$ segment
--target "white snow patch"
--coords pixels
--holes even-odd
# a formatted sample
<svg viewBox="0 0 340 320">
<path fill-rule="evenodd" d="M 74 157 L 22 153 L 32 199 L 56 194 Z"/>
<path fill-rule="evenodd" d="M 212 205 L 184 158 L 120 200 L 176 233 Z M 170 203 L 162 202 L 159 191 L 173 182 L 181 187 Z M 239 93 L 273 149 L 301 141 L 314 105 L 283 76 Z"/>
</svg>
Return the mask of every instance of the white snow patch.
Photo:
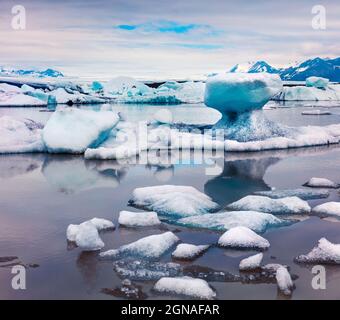
<svg viewBox="0 0 340 320">
<path fill-rule="evenodd" d="M 317 206 L 313 208 L 313 212 L 319 214 L 328 215 L 332 215 L 340 217 L 340 202 L 328 202 Z"/>
<path fill-rule="evenodd" d="M 186 259 L 190 260 L 195 258 L 201 254 L 209 248 L 209 245 L 197 245 L 182 243 L 177 246 L 175 250 L 172 254 L 173 257 L 177 259 Z"/>
<path fill-rule="evenodd" d="M 156 212 L 137 212 L 125 211 L 121 211 L 119 214 L 119 218 L 118 220 L 119 224 L 124 226 L 133 227 L 151 226 L 158 225 L 161 223 L 158 217 Z"/>
<path fill-rule="evenodd" d="M 330 180 L 325 178 L 321 178 L 313 177 L 307 182 L 303 185 L 306 186 L 316 188 L 338 188 L 339 186 L 340 185 Z"/>
<path fill-rule="evenodd" d="M 260 268 L 263 257 L 263 253 L 258 253 L 260 254 L 253 255 L 249 257 L 242 260 L 241 261 L 239 265 L 240 272 L 241 271 L 247 271 L 256 269 Z"/>
<path fill-rule="evenodd" d="M 277 269 L 276 274 L 276 278 L 278 287 L 281 292 L 286 295 L 291 295 L 294 285 L 290 275 L 286 267 L 282 266 L 281 266 Z"/>
</svg>

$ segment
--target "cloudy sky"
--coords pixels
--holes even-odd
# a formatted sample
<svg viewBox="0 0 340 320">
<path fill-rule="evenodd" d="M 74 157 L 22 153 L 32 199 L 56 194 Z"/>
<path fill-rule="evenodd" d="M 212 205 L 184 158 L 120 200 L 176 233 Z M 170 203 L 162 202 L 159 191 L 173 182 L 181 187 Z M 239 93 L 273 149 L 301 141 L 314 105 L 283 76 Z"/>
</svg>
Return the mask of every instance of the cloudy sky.
<svg viewBox="0 0 340 320">
<path fill-rule="evenodd" d="M 211 0 L 97 0 L 90 1 L 76 0 L 60 0 L 56 1 L 38 0 L 0 0 L 0 65 L 16 67 L 50 67 L 60 70 L 69 75 L 104 78 L 122 75 L 150 78 L 160 78 L 173 77 L 178 78 L 199 76 L 211 72 L 225 70 L 237 63 L 258 60 L 264 60 L 275 66 L 284 66 L 295 61 L 300 61 L 314 56 L 329 57 L 340 56 L 340 5 L 338 1 L 306 0 L 295 1 L 239 0 L 235 1 Z M 11 29 L 12 7 L 18 3 L 26 8 L 26 30 L 19 31 Z M 323 5 L 326 10 L 326 30 L 313 30 L 312 25 L 312 9 L 313 5 Z"/>
</svg>

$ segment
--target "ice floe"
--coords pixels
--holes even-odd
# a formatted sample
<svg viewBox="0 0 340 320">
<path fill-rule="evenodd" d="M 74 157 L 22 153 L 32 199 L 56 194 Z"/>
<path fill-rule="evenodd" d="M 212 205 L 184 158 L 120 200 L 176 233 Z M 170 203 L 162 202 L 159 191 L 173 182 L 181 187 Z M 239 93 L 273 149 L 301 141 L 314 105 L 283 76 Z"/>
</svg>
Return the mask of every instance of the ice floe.
<svg viewBox="0 0 340 320">
<path fill-rule="evenodd" d="M 331 215 L 340 217 L 340 202 L 326 202 L 328 203 L 324 203 L 313 208 L 313 213 L 324 215 Z"/>
<path fill-rule="evenodd" d="M 306 80 L 306 86 L 309 87 L 315 87 L 321 89 L 326 89 L 329 83 L 329 79 L 326 79 L 326 78 L 311 76 L 313 77 L 308 77 Z"/>
<path fill-rule="evenodd" d="M 138 188 L 133 191 L 133 196 L 129 203 L 136 207 L 154 211 L 161 215 L 165 216 L 188 217 L 188 216 L 201 215 L 211 212 L 216 211 L 219 207 L 212 199 L 203 193 L 202 193 L 193 187 L 189 186 L 163 185 L 161 186 L 157 186 Z"/>
<path fill-rule="evenodd" d="M 116 226 L 110 221 L 105 219 L 97 218 L 92 219 L 84 222 L 78 225 L 74 224 L 70 224 L 67 229 L 66 234 L 68 241 L 75 242 L 78 247 L 85 251 L 94 251 L 99 250 L 104 247 L 104 244 L 100 237 L 98 232 L 100 231 L 113 229 Z"/>
<path fill-rule="evenodd" d="M 231 210 L 250 211 L 256 211 L 274 214 L 293 214 L 310 213 L 311 209 L 307 202 L 297 197 L 291 197 L 275 199 L 263 196 L 249 195 L 235 202 L 228 205 L 227 209 Z"/>
<path fill-rule="evenodd" d="M 290 275 L 286 267 L 282 266 L 281 266 L 277 269 L 276 274 L 276 278 L 278 287 L 281 292 L 285 295 L 291 295 L 294 287 L 294 285 Z"/>
<path fill-rule="evenodd" d="M 161 223 L 158 217 L 156 212 L 137 212 L 125 211 L 121 211 L 119 214 L 119 218 L 118 220 L 119 224 L 125 226 L 130 227 L 134 227 L 153 226 L 158 225 Z"/>
<path fill-rule="evenodd" d="M 227 231 L 219 238 L 218 243 L 221 246 L 230 248 L 241 249 L 258 249 L 262 250 L 266 249 L 270 247 L 269 241 L 257 234 L 249 228 L 243 226 L 239 226 L 230 229 Z"/>
<path fill-rule="evenodd" d="M 336 264 L 340 264 L 340 244 L 335 244 L 329 241 L 325 238 L 321 238 L 318 242 L 317 246 L 316 246 L 307 254 L 300 255 L 295 258 L 295 261 L 301 263 L 313 263 L 311 264 L 317 263 Z"/>
<path fill-rule="evenodd" d="M 182 243 L 177 246 L 175 250 L 172 254 L 172 257 L 178 259 L 182 259 L 191 260 L 202 254 L 204 252 L 209 248 L 209 245 L 196 245 L 184 243 Z"/>
<path fill-rule="evenodd" d="M 224 212 L 189 217 L 180 219 L 176 221 L 177 224 L 182 225 L 186 227 L 199 228 L 224 231 L 239 226 L 243 226 L 249 228 L 254 231 L 258 233 L 262 233 L 271 228 L 279 227 L 288 225 L 292 223 L 292 221 L 280 219 L 271 214 L 253 211 L 229 211 Z"/>
<path fill-rule="evenodd" d="M 248 74 L 244 73 L 240 74 L 236 73 L 228 73 L 224 74 L 220 74 L 208 78 L 206 85 L 204 103 L 211 108 L 215 108 L 225 114 L 230 112 L 237 113 L 241 113 L 252 110 L 261 108 L 276 94 L 282 90 L 282 82 L 279 76 L 271 74 L 265 73 Z"/>
<path fill-rule="evenodd" d="M 254 270 L 260 268 L 263 257 L 263 253 L 258 253 L 260 254 L 253 255 L 249 257 L 242 260 L 241 261 L 239 265 L 239 270 L 242 271 L 247 271 Z"/>
<path fill-rule="evenodd" d="M 59 108 L 51 116 L 43 130 L 43 140 L 49 152 L 56 153 L 82 153 L 89 147 L 95 147 L 105 140 L 114 126 L 118 123 L 119 119 L 118 115 L 116 113 L 109 111 L 104 111 L 98 112 L 90 110 L 82 110 L 74 108 Z"/>
<path fill-rule="evenodd" d="M 312 178 L 303 185 L 305 186 L 315 188 L 338 188 L 339 186 L 339 184 L 334 182 L 330 180 L 325 178 L 320 178 L 314 177 Z"/>
<path fill-rule="evenodd" d="M 303 200 L 305 200 L 320 199 L 329 197 L 330 193 L 326 190 L 314 190 L 298 188 L 297 189 L 277 190 L 264 191 L 260 191 L 253 193 L 256 195 L 268 197 L 273 199 L 277 199 L 289 197 L 297 197 Z"/>
<path fill-rule="evenodd" d="M 306 110 L 301 113 L 303 115 L 314 115 L 318 116 L 323 115 L 331 115 L 331 112 L 329 111 L 322 110 L 316 109 L 318 110 Z"/>
<path fill-rule="evenodd" d="M 180 277 L 174 278 L 168 277 L 164 277 L 157 281 L 153 289 L 161 293 L 166 293 L 170 294 L 183 295 L 201 299 L 212 299 L 217 295 L 211 288 L 207 282 L 201 279 L 197 279 L 189 277 Z"/>
<path fill-rule="evenodd" d="M 41 135 L 41 125 L 33 121 L 29 120 L 21 121 L 8 116 L 1 116 L 0 119 L 0 154 L 7 153 L 17 153 L 40 152 L 45 152 L 45 147 Z"/>
<path fill-rule="evenodd" d="M 123 256 L 128 256 L 148 258 L 154 259 L 160 257 L 179 241 L 177 236 L 171 232 L 166 232 L 162 234 L 153 235 L 142 238 L 136 241 L 126 245 L 124 245 L 117 249 L 109 250 L 100 254 L 100 257 L 106 259 L 114 259 Z"/>
</svg>

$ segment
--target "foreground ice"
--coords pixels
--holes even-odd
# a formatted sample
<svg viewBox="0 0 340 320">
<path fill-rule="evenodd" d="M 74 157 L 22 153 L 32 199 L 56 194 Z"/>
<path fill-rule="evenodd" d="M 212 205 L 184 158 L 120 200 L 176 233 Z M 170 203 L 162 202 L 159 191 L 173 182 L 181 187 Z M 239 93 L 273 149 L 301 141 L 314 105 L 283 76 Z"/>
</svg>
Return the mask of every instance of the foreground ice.
<svg viewBox="0 0 340 320">
<path fill-rule="evenodd" d="M 290 275 L 286 267 L 282 266 L 281 266 L 277 269 L 276 274 L 276 278 L 278 287 L 281 292 L 285 295 L 291 295 L 294 287 L 294 285 Z"/>
<path fill-rule="evenodd" d="M 177 259 L 185 259 L 190 260 L 196 258 L 209 248 L 209 245 L 196 245 L 190 244 L 182 243 L 177 246 L 175 250 L 172 254 L 173 257 Z"/>
<path fill-rule="evenodd" d="M 309 253 L 305 255 L 301 255 L 295 258 L 295 261 L 301 263 L 309 263 L 316 264 L 320 263 L 333 264 L 340 264 L 340 244 L 334 244 L 329 241 L 325 238 L 322 238 L 318 241 L 318 245 L 312 249 Z"/>
<path fill-rule="evenodd" d="M 188 217 L 188 216 L 201 215 L 218 210 L 218 204 L 214 203 L 211 198 L 195 189 L 194 187 L 188 186 L 163 185 L 161 186 L 156 186 L 140 188 L 136 188 L 133 192 L 133 196 L 129 203 L 136 207 L 154 211 L 161 215 L 165 216 Z"/>
<path fill-rule="evenodd" d="M 110 221 L 105 219 L 97 218 L 92 219 L 84 222 L 78 225 L 70 224 L 67 229 L 66 234 L 68 241 L 75 242 L 78 247 L 85 251 L 94 251 L 99 250 L 104 247 L 104 244 L 100 237 L 98 232 L 104 230 L 112 229 L 116 226 Z"/>
<path fill-rule="evenodd" d="M 219 238 L 218 243 L 221 246 L 230 248 L 241 249 L 258 249 L 262 250 L 266 249 L 270 247 L 269 241 L 255 233 L 255 232 L 248 228 L 243 226 L 235 227 L 227 231 Z"/>
<path fill-rule="evenodd" d="M 119 224 L 124 226 L 131 227 L 136 227 L 151 226 L 158 225 L 161 223 L 158 217 L 156 212 L 137 212 L 125 211 L 121 211 L 119 214 L 119 218 L 118 220 Z"/>
<path fill-rule="evenodd" d="M 242 271 L 248 271 L 260 268 L 263 257 L 263 253 L 260 253 L 249 257 L 242 260 L 241 261 L 239 265 L 239 270 Z"/>
<path fill-rule="evenodd" d="M 254 231 L 258 233 L 262 233 L 271 228 L 279 227 L 288 225 L 292 223 L 291 221 L 279 219 L 271 214 L 253 211 L 229 211 L 225 212 L 195 216 L 180 219 L 175 222 L 178 224 L 187 227 L 208 229 L 215 230 L 228 230 L 234 227 L 241 226 L 247 227 Z"/>
<path fill-rule="evenodd" d="M 56 153 L 82 153 L 89 147 L 95 147 L 105 140 L 114 126 L 118 123 L 119 119 L 118 115 L 114 112 L 106 111 L 97 112 L 90 110 L 82 110 L 74 108 L 60 108 L 53 113 L 43 130 L 43 140 L 49 152 Z"/>
<path fill-rule="evenodd" d="M 279 190 L 261 191 L 255 192 L 256 195 L 268 197 L 273 199 L 277 199 L 289 197 L 297 197 L 303 200 L 305 200 L 320 199 L 329 197 L 330 193 L 326 190 L 311 190 L 299 188 L 297 189 Z"/>
<path fill-rule="evenodd" d="M 325 78 L 312 76 L 313 77 L 308 77 L 306 80 L 306 86 L 309 87 L 314 87 L 322 89 L 326 89 L 329 83 L 329 80 Z"/>
<path fill-rule="evenodd" d="M 215 108 L 225 114 L 230 112 L 235 113 L 243 113 L 243 112 L 261 108 L 276 94 L 282 90 L 282 82 L 279 76 L 267 73 L 247 74 L 228 73 L 224 74 L 220 74 L 208 78 L 206 85 L 204 103 L 211 108 Z"/>
<path fill-rule="evenodd" d="M 243 198 L 235 202 L 228 205 L 227 209 L 233 210 L 248 211 L 256 211 L 274 214 L 295 214 L 310 213 L 311 209 L 307 202 L 302 200 L 297 197 L 290 197 L 277 199 L 273 199 L 268 197 L 254 195 L 250 195 Z"/>
<path fill-rule="evenodd" d="M 31 120 L 21 121 L 8 116 L 0 116 L 0 154 L 7 153 L 17 153 L 40 152 L 45 152 L 45 147 L 41 137 L 41 125 Z"/>
<path fill-rule="evenodd" d="M 180 275 L 182 273 L 182 269 L 180 265 L 176 263 L 168 262 L 168 263 L 152 261 L 138 260 L 126 260 L 122 260 L 114 261 L 113 264 L 114 269 L 121 278 L 127 278 L 133 280 L 140 281 L 144 281 L 157 280 L 163 277 L 172 277 Z"/>
<path fill-rule="evenodd" d="M 305 186 L 315 188 L 338 188 L 339 186 L 340 185 L 328 179 L 322 178 L 318 178 L 314 177 L 312 178 L 303 185 Z"/>
<path fill-rule="evenodd" d="M 166 232 L 162 234 L 148 236 L 140 239 L 132 243 L 125 245 L 121 246 L 119 249 L 109 250 L 100 254 L 100 257 L 105 258 L 117 258 L 123 256 L 130 256 L 148 258 L 152 259 L 161 257 L 165 253 L 173 246 L 179 241 L 177 236 L 171 232 Z"/>
<path fill-rule="evenodd" d="M 213 299 L 217 294 L 212 290 L 207 282 L 201 279 L 197 279 L 189 277 L 180 277 L 174 278 L 168 277 L 164 277 L 157 281 L 153 289 L 161 293 L 167 293 L 172 294 L 183 295 L 201 299 Z"/>
<path fill-rule="evenodd" d="M 313 212 L 318 214 L 325 215 L 332 215 L 340 217 L 340 202 L 328 202 L 317 206 L 313 208 Z"/>
</svg>

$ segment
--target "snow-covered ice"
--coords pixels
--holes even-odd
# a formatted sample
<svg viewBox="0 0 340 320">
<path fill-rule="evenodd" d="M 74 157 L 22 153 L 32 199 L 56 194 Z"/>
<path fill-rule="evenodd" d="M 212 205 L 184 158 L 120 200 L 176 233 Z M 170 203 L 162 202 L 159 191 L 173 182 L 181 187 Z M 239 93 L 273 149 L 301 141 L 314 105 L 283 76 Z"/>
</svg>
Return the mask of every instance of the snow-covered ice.
<svg viewBox="0 0 340 320">
<path fill-rule="evenodd" d="M 318 242 L 317 246 L 312 249 L 308 254 L 299 255 L 299 256 L 295 258 L 295 261 L 301 263 L 316 263 L 340 264 L 340 244 L 335 244 L 329 241 L 325 238 L 321 238 Z"/>
<path fill-rule="evenodd" d="M 194 298 L 205 299 L 212 299 L 217 295 L 211 288 L 207 282 L 201 279 L 197 279 L 185 276 L 187 277 L 180 277 L 174 278 L 168 277 L 164 277 L 157 281 L 153 289 L 161 293 L 167 293 L 172 294 L 189 296 Z"/>
<path fill-rule="evenodd" d="M 100 258 L 101 257 L 105 259 L 115 258 L 123 256 L 130 256 L 148 258 L 154 259 L 160 257 L 180 240 L 176 235 L 171 232 L 165 232 L 165 233 L 154 235 L 148 236 L 126 245 L 124 245 L 117 249 L 109 250 L 100 254 Z"/>
<path fill-rule="evenodd" d="M 326 89 L 329 83 L 329 80 L 325 78 L 312 76 L 313 77 L 308 77 L 306 80 L 306 86 L 309 87 L 315 87 L 321 89 Z"/>
<path fill-rule="evenodd" d="M 235 202 L 228 205 L 227 208 L 231 210 L 250 211 L 256 211 L 274 214 L 295 214 L 310 213 L 311 209 L 307 202 L 297 197 L 291 197 L 275 199 L 263 196 L 249 195 Z"/>
<path fill-rule="evenodd" d="M 269 241 L 257 234 L 249 228 L 243 226 L 239 226 L 230 229 L 227 231 L 219 238 L 218 243 L 220 246 L 239 249 L 258 249 L 262 250 L 266 249 L 270 247 Z"/>
<path fill-rule="evenodd" d="M 145 209 L 154 211 L 161 215 L 165 216 L 188 217 L 188 216 L 201 215 L 217 210 L 219 206 L 214 202 L 205 194 L 190 186 L 164 185 L 160 186 L 156 186 L 140 188 L 136 188 L 133 192 L 133 196 L 130 202 L 131 205 Z"/>
<path fill-rule="evenodd" d="M 95 147 L 105 140 L 114 126 L 118 123 L 119 119 L 118 115 L 116 113 L 109 111 L 104 111 L 98 112 L 90 110 L 84 110 L 73 108 L 59 108 L 51 116 L 43 130 L 43 140 L 49 152 L 56 153 L 82 153 L 89 147 Z"/>
<path fill-rule="evenodd" d="M 248 74 L 244 73 L 226 73 L 207 78 L 204 103 L 211 108 L 215 108 L 223 113 L 243 113 L 243 112 L 261 108 L 276 94 L 282 90 L 282 82 L 279 76 L 271 74 L 265 73 Z"/>
<path fill-rule="evenodd" d="M 156 212 L 137 212 L 125 211 L 121 211 L 119 214 L 119 218 L 118 220 L 119 224 L 125 226 L 130 227 L 134 227 L 153 226 L 158 225 L 161 223 L 158 217 Z"/>
<path fill-rule="evenodd" d="M 209 245 L 194 245 L 192 244 L 182 243 L 177 246 L 175 250 L 172 254 L 173 257 L 177 259 L 185 259 L 190 260 L 195 258 L 200 255 L 209 248 Z"/>
<path fill-rule="evenodd" d="M 24 121 L 15 119 L 11 117 L 7 116 L 0 116 L 0 154 L 9 153 L 19 153 L 38 152 L 42 152 L 46 149 L 42 140 L 40 126 L 39 124 L 29 120 Z"/>
<path fill-rule="evenodd" d="M 247 271 L 254 270 L 260 268 L 263 257 L 263 253 L 259 253 L 251 256 L 240 261 L 239 268 L 240 271 Z"/>
<path fill-rule="evenodd" d="M 311 109 L 313 110 L 306 110 L 301 113 L 303 115 L 313 115 L 317 116 L 324 115 L 331 115 L 331 112 L 330 111 L 315 109 Z"/>
<path fill-rule="evenodd" d="M 316 190 L 298 188 L 297 189 L 277 190 L 264 191 L 260 191 L 253 193 L 256 195 L 268 197 L 273 199 L 277 199 L 289 197 L 297 197 L 303 200 L 305 200 L 320 199 L 329 197 L 330 193 L 326 190 L 320 190 L 314 189 Z"/>
<path fill-rule="evenodd" d="M 281 266 L 277 269 L 276 274 L 276 278 L 278 287 L 281 292 L 286 295 L 291 295 L 294 285 L 290 275 L 286 267 L 282 266 Z"/>
<path fill-rule="evenodd" d="M 338 188 L 339 186 L 339 184 L 332 181 L 328 179 L 324 178 L 312 177 L 314 178 L 312 178 L 303 185 L 305 186 L 315 188 Z"/>
<path fill-rule="evenodd" d="M 328 203 L 324 203 L 313 208 L 313 213 L 324 215 L 331 215 L 340 217 L 340 202 L 326 202 Z"/>
<path fill-rule="evenodd" d="M 227 211 L 222 213 L 208 214 L 184 218 L 177 220 L 176 223 L 187 227 L 208 229 L 213 230 L 222 230 L 220 231 L 228 230 L 234 227 L 241 226 L 247 227 L 256 232 L 261 233 L 265 232 L 267 229 L 272 228 L 284 226 L 291 224 L 292 222 L 287 220 L 283 220 L 278 218 L 271 214 L 253 211 Z"/>
</svg>

